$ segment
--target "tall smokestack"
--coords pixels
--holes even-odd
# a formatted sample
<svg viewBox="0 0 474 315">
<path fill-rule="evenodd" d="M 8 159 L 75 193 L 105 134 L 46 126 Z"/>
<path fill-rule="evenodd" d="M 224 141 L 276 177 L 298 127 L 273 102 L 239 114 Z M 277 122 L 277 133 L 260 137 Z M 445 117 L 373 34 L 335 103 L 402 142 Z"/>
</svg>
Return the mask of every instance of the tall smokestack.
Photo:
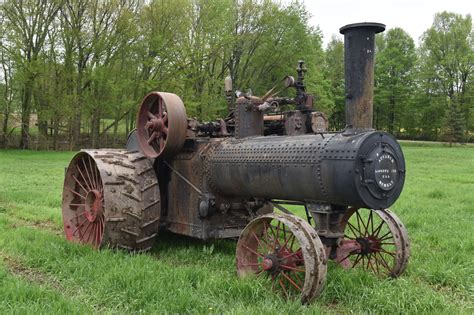
<svg viewBox="0 0 474 315">
<path fill-rule="evenodd" d="M 380 23 L 354 23 L 340 28 L 340 33 L 344 34 L 345 62 L 345 111 L 346 125 L 358 129 L 371 129 L 373 118 L 373 100 L 374 78 L 374 64 L 375 34 L 385 31 L 385 25 Z"/>
</svg>

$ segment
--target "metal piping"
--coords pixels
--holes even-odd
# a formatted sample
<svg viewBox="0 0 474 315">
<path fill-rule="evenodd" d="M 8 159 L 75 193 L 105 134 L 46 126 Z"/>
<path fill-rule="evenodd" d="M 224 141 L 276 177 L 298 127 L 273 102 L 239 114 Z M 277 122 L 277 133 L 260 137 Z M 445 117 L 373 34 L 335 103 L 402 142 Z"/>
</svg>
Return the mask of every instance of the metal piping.
<svg viewBox="0 0 474 315">
<path fill-rule="evenodd" d="M 354 23 L 340 28 L 340 33 L 344 35 L 344 46 L 345 52 L 344 56 L 345 68 L 345 110 L 346 124 L 349 128 L 362 129 L 372 129 L 373 115 L 374 64 L 375 34 L 385 31 L 385 25 L 380 23 Z"/>
</svg>

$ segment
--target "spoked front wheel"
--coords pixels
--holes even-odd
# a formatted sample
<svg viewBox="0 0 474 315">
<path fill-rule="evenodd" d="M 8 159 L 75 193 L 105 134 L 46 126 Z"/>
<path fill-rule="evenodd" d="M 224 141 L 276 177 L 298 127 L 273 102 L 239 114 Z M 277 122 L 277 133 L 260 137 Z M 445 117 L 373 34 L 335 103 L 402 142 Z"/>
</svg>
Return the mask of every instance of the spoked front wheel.
<svg viewBox="0 0 474 315">
<path fill-rule="evenodd" d="M 236 254 L 237 264 L 237 271 L 239 276 L 254 275 L 258 277 L 265 276 L 272 280 L 272 289 L 281 292 L 286 298 L 299 297 L 303 303 L 309 303 L 320 294 L 325 282 L 326 274 L 326 259 L 323 246 L 315 231 L 308 223 L 293 215 L 271 213 L 259 217 L 250 222 L 243 231 L 238 241 Z"/>
<path fill-rule="evenodd" d="M 344 234 L 344 239 L 338 248 L 336 261 L 344 267 L 349 268 L 359 267 L 373 272 L 379 275 L 384 275 L 392 277 L 398 277 L 403 273 L 407 266 L 410 254 L 408 234 L 406 229 L 398 217 L 388 209 L 384 210 L 374 210 L 350 208 L 343 219 L 341 224 L 345 227 Z"/>
</svg>

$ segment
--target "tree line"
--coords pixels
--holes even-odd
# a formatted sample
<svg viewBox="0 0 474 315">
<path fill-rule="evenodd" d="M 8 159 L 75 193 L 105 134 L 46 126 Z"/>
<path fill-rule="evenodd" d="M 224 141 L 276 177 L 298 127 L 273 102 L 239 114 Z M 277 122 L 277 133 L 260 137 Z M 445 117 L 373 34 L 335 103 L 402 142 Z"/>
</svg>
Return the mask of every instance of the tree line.
<svg viewBox="0 0 474 315">
<path fill-rule="evenodd" d="M 286 4 L 270 0 L 18 0 L 5 0 L 0 5 L 0 147 L 15 146 L 26 149 L 32 147 L 32 139 L 49 143 L 48 148 L 57 149 L 63 141 L 72 149 L 88 146 L 97 147 L 118 142 L 134 127 L 138 103 L 145 94 L 153 90 L 168 91 L 178 94 L 184 101 L 189 116 L 204 120 L 210 120 L 226 115 L 227 108 L 223 88 L 224 77 L 231 76 L 235 86 L 244 91 L 250 89 L 254 95 L 262 95 L 288 74 L 294 74 L 297 60 L 304 59 L 308 70 L 306 78 L 307 89 L 314 94 L 316 107 L 329 115 L 332 129 L 344 128 L 344 90 L 343 41 L 334 37 L 324 49 L 320 30 L 309 25 L 309 15 L 303 4 L 296 1 Z M 435 15 L 432 26 L 423 34 L 418 48 L 410 36 L 401 28 L 393 28 L 377 36 L 374 112 L 374 126 L 405 138 L 464 142 L 473 140 L 474 120 L 472 116 L 474 104 L 474 35 L 471 16 L 444 12 Z M 31 123 L 32 113 L 37 119 Z"/>
</svg>

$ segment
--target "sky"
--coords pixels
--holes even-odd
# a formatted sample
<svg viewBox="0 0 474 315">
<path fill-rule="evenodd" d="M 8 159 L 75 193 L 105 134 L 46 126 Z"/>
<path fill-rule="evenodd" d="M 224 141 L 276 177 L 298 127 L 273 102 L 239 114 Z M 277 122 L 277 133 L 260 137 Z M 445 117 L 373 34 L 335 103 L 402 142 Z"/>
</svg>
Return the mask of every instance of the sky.
<svg viewBox="0 0 474 315">
<path fill-rule="evenodd" d="M 307 10 L 311 15 L 310 24 L 314 26 L 319 26 L 323 34 L 324 47 L 330 41 L 333 34 L 342 37 L 339 33 L 339 28 L 347 24 L 359 22 L 377 22 L 385 24 L 388 29 L 396 27 L 400 27 L 410 34 L 418 46 L 420 36 L 432 25 L 433 20 L 435 13 L 446 11 L 454 12 L 465 15 L 468 14 L 474 15 L 474 0 L 361 0 L 304 0 Z"/>
</svg>

